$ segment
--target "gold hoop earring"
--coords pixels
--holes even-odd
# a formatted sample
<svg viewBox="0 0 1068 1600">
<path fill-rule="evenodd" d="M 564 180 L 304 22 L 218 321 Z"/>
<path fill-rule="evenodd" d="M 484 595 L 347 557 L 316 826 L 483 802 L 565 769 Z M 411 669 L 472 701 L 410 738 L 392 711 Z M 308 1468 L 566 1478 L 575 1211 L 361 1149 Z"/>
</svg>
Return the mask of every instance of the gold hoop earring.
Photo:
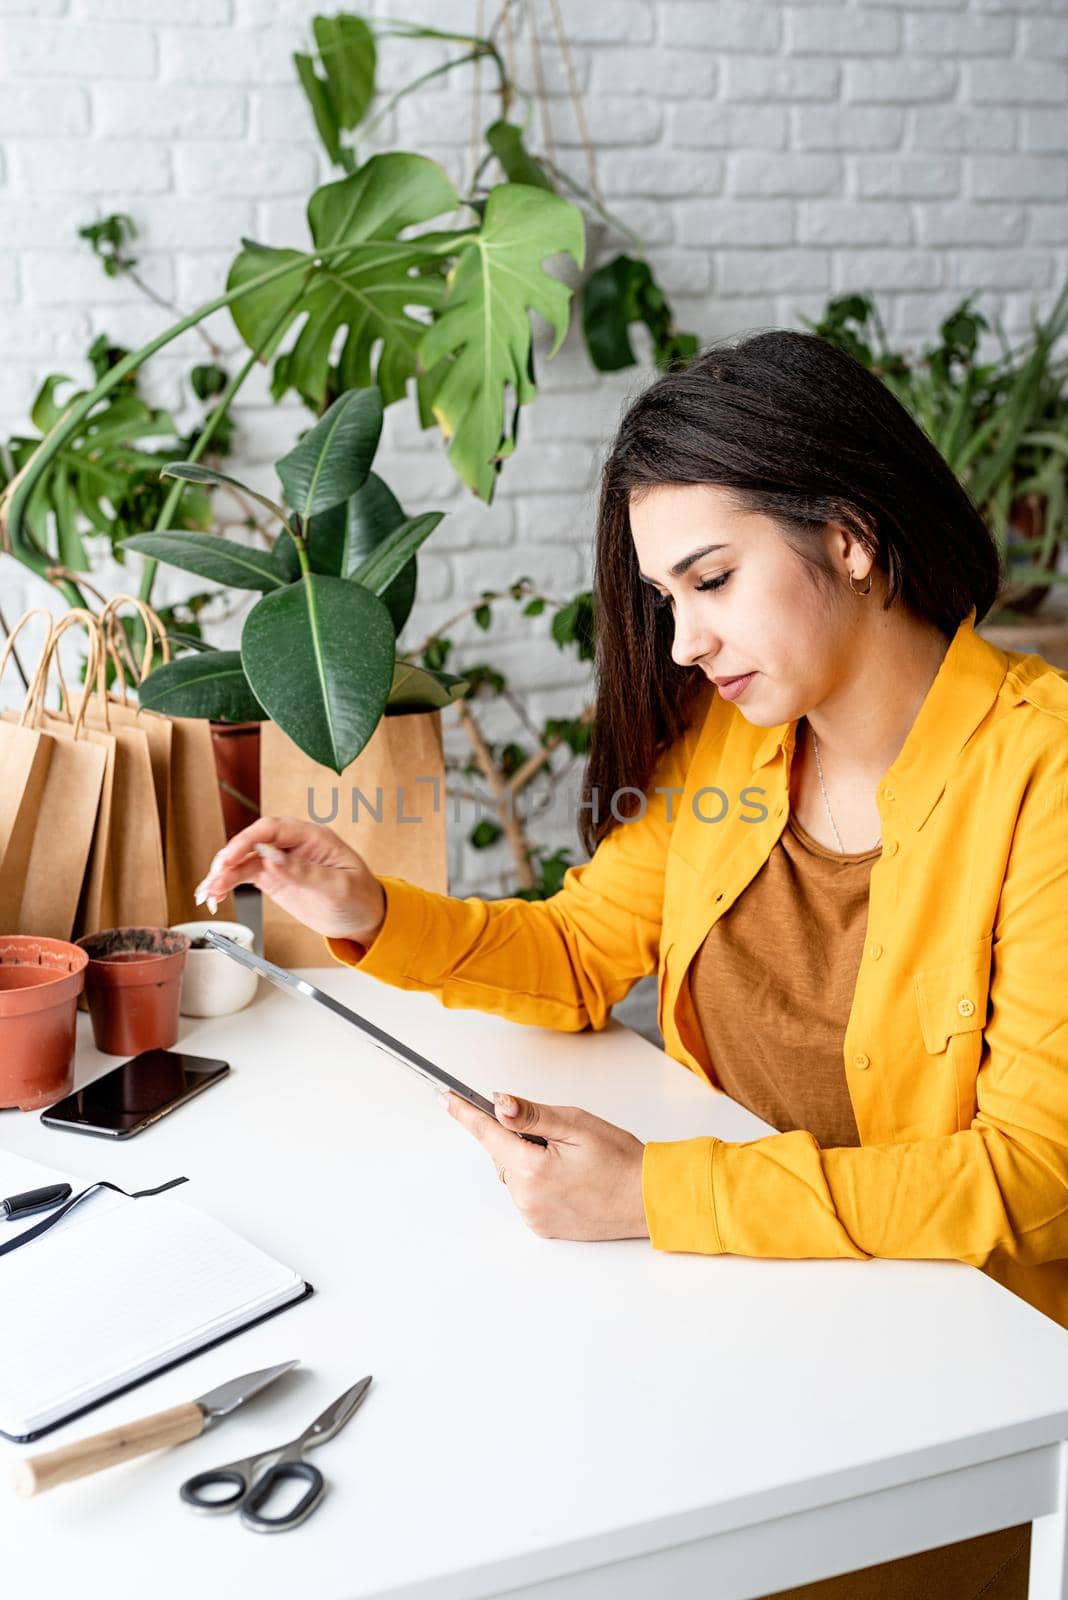
<svg viewBox="0 0 1068 1600">
<path fill-rule="evenodd" d="M 854 583 L 854 574 L 849 573 L 849 582 L 852 591 L 859 596 L 863 596 L 871 593 L 872 583 L 872 572 L 869 570 L 867 586 L 864 590 L 857 589 Z"/>
</svg>

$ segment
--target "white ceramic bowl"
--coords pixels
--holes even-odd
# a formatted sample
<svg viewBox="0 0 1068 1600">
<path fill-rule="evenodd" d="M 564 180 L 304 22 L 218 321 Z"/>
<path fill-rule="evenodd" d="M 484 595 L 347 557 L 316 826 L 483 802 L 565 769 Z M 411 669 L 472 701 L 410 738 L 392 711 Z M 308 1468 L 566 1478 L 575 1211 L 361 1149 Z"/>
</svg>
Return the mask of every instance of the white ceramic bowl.
<svg viewBox="0 0 1068 1600">
<path fill-rule="evenodd" d="M 189 948 L 183 976 L 180 1009 L 183 1015 L 194 1017 L 209 1017 L 225 1015 L 241 1010 L 250 1003 L 257 990 L 260 977 L 219 950 Z M 209 928 L 231 938 L 248 950 L 254 950 L 254 932 L 244 924 L 211 919 L 173 924 L 171 930 L 186 934 L 192 943 Z"/>
</svg>

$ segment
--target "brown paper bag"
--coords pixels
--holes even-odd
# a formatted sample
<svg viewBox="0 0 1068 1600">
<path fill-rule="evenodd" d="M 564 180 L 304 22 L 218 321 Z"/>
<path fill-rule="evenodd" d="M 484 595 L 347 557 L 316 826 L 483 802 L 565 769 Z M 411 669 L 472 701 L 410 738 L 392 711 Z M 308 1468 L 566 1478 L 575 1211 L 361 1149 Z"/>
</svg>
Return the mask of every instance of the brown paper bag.
<svg viewBox="0 0 1068 1600">
<path fill-rule="evenodd" d="M 194 888 L 204 877 L 215 854 L 225 846 L 226 838 L 210 722 L 191 718 L 172 718 L 172 745 L 166 863 L 169 916 L 172 923 L 203 918 L 205 911 L 194 902 Z M 228 894 L 218 901 L 218 916 L 225 920 L 239 920 L 233 895 Z"/>
<path fill-rule="evenodd" d="M 132 703 L 128 695 L 127 672 L 135 684 L 144 680 L 154 665 L 155 648 L 158 637 L 164 664 L 171 658 L 164 625 L 153 609 L 137 597 L 119 594 L 108 602 L 98 617 L 105 649 L 116 670 L 117 691 L 107 695 L 109 712 L 118 724 L 135 726 L 145 733 L 148 742 L 162 843 L 166 856 L 166 834 L 169 811 L 168 799 L 172 737 L 170 718 Z M 139 671 L 117 614 L 120 606 L 132 604 L 140 613 L 146 632 L 146 643 Z M 99 696 L 89 715 L 89 721 L 99 726 L 101 704 Z"/>
<path fill-rule="evenodd" d="M 261 813 L 325 823 L 361 855 L 373 872 L 398 877 L 443 894 L 447 889 L 446 810 L 444 790 L 444 762 L 440 710 L 383 717 L 364 750 L 340 775 L 312 761 L 272 722 L 263 722 L 261 733 Z M 265 957 L 283 966 L 329 966 L 325 940 L 263 895 L 263 937 Z"/>
<path fill-rule="evenodd" d="M 57 624 L 57 637 L 69 621 L 83 621 L 90 637 L 90 662 L 78 715 L 87 719 L 95 730 L 115 742 L 110 826 L 106 834 L 107 860 L 101 876 L 100 926 L 166 926 L 168 919 L 161 822 L 148 735 L 142 725 L 136 723 L 135 708 L 112 702 L 106 692 L 105 656 L 111 652 L 104 621 L 71 611 Z"/>
<path fill-rule="evenodd" d="M 110 862 L 116 743 L 109 730 L 86 727 L 84 737 L 105 751 L 105 763 L 95 827 L 88 864 L 76 913 L 73 934 L 75 938 L 115 925 L 113 919 L 114 904 Z M 96 679 L 99 693 L 107 694 L 102 636 L 92 615 L 75 610 L 62 617 L 56 629 L 56 638 L 76 623 L 85 624 L 88 633 L 89 651 L 85 688 L 82 698 L 86 705 L 91 683 Z M 70 709 L 70 696 L 57 655 L 56 670 L 62 692 L 61 713 L 43 713 L 43 724 L 54 739 L 73 738 L 74 718 Z M 81 1009 L 86 1009 L 84 992 L 79 1001 Z"/>
<path fill-rule="evenodd" d="M 137 607 L 145 628 L 146 642 L 139 668 L 126 657 L 137 684 L 153 669 L 157 640 L 164 665 L 171 657 L 164 622 L 148 604 L 133 596 L 119 595 L 110 600 L 100 617 L 120 685 L 119 694 L 109 700 L 111 723 L 139 727 L 148 740 L 163 841 L 167 905 L 166 920 L 172 923 L 203 918 L 203 910 L 195 904 L 194 892 L 226 838 L 209 721 L 172 717 L 128 703 L 124 659 L 126 641 L 116 613 L 125 603 Z M 237 920 L 236 904 L 231 894 L 219 901 L 218 914 L 222 919 Z"/>
<path fill-rule="evenodd" d="M 40 807 L 51 755 L 51 741 L 38 729 L 27 724 L 25 707 L 17 722 L 12 712 L 0 724 L 0 897 L 17 906 L 21 900 L 30 853 L 30 846 Z M 14 649 L 15 638 L 21 627 L 34 615 L 43 616 L 47 622 L 46 646 L 52 631 L 51 613 L 39 606 L 25 612 L 9 636 L 0 659 L 0 680 Z M 35 695 L 35 684 L 32 680 L 26 687 L 27 707 Z M 39 666 L 47 666 L 48 651 L 43 646 Z"/>
<path fill-rule="evenodd" d="M 93 839 L 106 762 L 106 751 L 86 737 L 85 724 L 76 717 L 69 738 L 56 739 L 44 732 L 51 748 L 47 771 L 26 853 L 17 870 L 0 874 L 0 930 L 70 940 Z M 56 657 L 57 629 L 52 630 L 23 713 L 29 725 L 41 731 L 50 667 Z M 7 713 L 4 721 L 18 720 L 18 714 Z"/>
</svg>

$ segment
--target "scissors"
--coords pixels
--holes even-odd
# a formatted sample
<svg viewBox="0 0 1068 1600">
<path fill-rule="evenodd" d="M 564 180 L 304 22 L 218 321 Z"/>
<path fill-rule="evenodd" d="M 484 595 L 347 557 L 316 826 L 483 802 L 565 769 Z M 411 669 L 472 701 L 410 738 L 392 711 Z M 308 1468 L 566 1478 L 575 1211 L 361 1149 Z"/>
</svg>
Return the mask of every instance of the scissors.
<svg viewBox="0 0 1068 1600">
<path fill-rule="evenodd" d="M 325 1481 L 318 1468 L 302 1459 L 306 1450 L 330 1441 L 346 1424 L 362 1402 L 373 1379 L 369 1374 L 337 1398 L 299 1437 L 282 1446 L 196 1474 L 181 1485 L 180 1496 L 188 1504 L 202 1512 L 223 1513 L 239 1510 L 243 1524 L 257 1532 L 285 1531 L 302 1523 L 318 1505 L 325 1491 Z M 306 1492 L 291 1510 L 278 1516 L 266 1516 L 261 1508 L 280 1484 L 295 1481 L 307 1483 Z M 233 1491 L 228 1495 L 211 1494 L 229 1485 Z"/>
</svg>

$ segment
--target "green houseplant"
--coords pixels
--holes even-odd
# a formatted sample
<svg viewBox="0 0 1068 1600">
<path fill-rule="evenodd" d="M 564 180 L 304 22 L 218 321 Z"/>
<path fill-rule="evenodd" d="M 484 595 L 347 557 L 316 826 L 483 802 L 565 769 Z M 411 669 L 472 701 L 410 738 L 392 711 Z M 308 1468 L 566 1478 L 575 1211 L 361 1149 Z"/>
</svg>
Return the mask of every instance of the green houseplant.
<svg viewBox="0 0 1068 1600">
<path fill-rule="evenodd" d="M 440 511 L 408 518 L 384 481 L 370 470 L 382 428 L 383 400 L 376 385 L 344 393 L 276 466 L 286 504 L 282 505 L 214 469 L 192 462 L 171 462 L 162 477 L 211 487 L 226 478 L 278 519 L 273 549 L 265 552 L 212 534 L 172 530 L 133 535 L 123 547 L 227 586 L 260 594 L 244 621 L 239 650 L 222 650 L 188 639 L 191 651 L 152 672 L 140 686 L 140 703 L 155 710 L 225 722 L 273 720 L 311 759 L 340 773 L 364 748 L 383 714 L 440 708 L 455 697 L 463 679 L 396 660 L 396 636 L 410 612 L 416 585 L 416 551 L 442 520 Z"/>
<path fill-rule="evenodd" d="M 605 205 L 596 171 L 596 159 L 569 44 L 558 7 L 552 7 L 549 20 L 567 77 L 571 110 L 582 137 L 590 184 L 582 185 L 556 161 L 552 125 L 554 99 L 543 91 L 540 31 L 534 8 L 505 0 L 485 34 L 470 34 L 398 18 L 377 18 L 348 13 L 313 18 L 311 50 L 294 54 L 294 67 L 328 160 L 347 173 L 357 164 L 355 140 L 369 137 L 399 103 L 447 73 L 474 69 L 471 154 L 474 190 L 487 166 L 495 162 L 508 180 L 571 198 L 584 212 L 588 230 L 599 239 L 602 234 L 620 234 L 637 254 L 621 251 L 588 273 L 576 289 L 585 352 L 596 371 L 615 371 L 637 363 L 629 330 L 638 323 L 648 331 L 653 362 L 662 371 L 693 358 L 700 346 L 696 334 L 678 330 L 668 300 L 646 258 L 640 236 Z M 381 105 L 375 104 L 379 41 L 429 42 L 454 53 L 399 88 Z M 538 146 L 532 125 L 534 96 L 516 80 L 514 62 L 524 30 L 538 87 L 542 142 Z M 493 77 L 498 113 L 482 127 L 480 69 L 484 63 Z M 274 376 L 278 385 L 300 387 L 299 375 L 279 365 Z"/>
<path fill-rule="evenodd" d="M 813 331 L 844 349 L 879 375 L 939 449 L 984 516 L 1003 556 L 1005 581 L 990 622 L 995 626 L 1013 625 L 1036 612 L 1052 588 L 1068 582 L 1068 574 L 1056 571 L 1058 556 L 1068 543 L 1068 508 L 1065 481 L 1068 458 L 1068 357 L 1056 351 L 1068 327 L 1068 285 L 1064 286 L 1045 319 L 1034 321 L 1029 336 L 1013 348 L 998 327 L 1001 349 L 994 359 L 979 360 L 980 335 L 991 326 L 966 297 L 941 325 L 939 339 L 916 354 L 893 348 L 872 298 L 861 294 L 832 299 L 818 323 L 805 320 Z"/>
<path fill-rule="evenodd" d="M 503 462 L 515 447 L 519 410 L 534 398 L 529 313 L 536 310 L 555 331 L 554 354 L 568 329 L 570 290 L 540 266 L 544 258 L 564 251 L 581 266 L 584 250 L 581 215 L 566 200 L 523 184 L 503 183 L 490 192 L 476 227 L 408 232 L 460 205 L 460 197 L 444 170 L 425 157 L 398 152 L 375 156 L 350 176 L 316 190 L 308 205 L 311 248 L 275 251 L 247 240 L 230 269 L 226 291 L 170 326 L 142 348 L 125 356 L 52 420 L 36 448 L 0 494 L 0 546 L 46 580 L 56 564 L 32 516 L 36 502 L 55 499 L 56 478 L 81 457 L 93 462 L 87 434 L 125 380 L 151 356 L 216 311 L 229 308 L 250 353 L 224 388 L 199 434 L 194 456 L 204 457 L 255 363 L 270 359 L 291 334 L 285 370 L 299 377 L 302 394 L 321 405 L 332 382 L 344 391 L 376 383 L 385 405 L 405 397 L 413 378 L 421 425 L 440 427 L 455 471 L 477 496 L 490 501 Z M 154 532 L 173 527 L 188 480 L 177 480 L 158 513 Z M 84 603 L 75 575 L 55 579 L 72 605 Z M 343 345 L 336 373 L 328 357 L 336 338 Z M 149 560 L 142 583 L 143 598 L 150 589 L 154 564 Z M 515 392 L 513 416 L 506 421 L 509 389 Z"/>
</svg>

